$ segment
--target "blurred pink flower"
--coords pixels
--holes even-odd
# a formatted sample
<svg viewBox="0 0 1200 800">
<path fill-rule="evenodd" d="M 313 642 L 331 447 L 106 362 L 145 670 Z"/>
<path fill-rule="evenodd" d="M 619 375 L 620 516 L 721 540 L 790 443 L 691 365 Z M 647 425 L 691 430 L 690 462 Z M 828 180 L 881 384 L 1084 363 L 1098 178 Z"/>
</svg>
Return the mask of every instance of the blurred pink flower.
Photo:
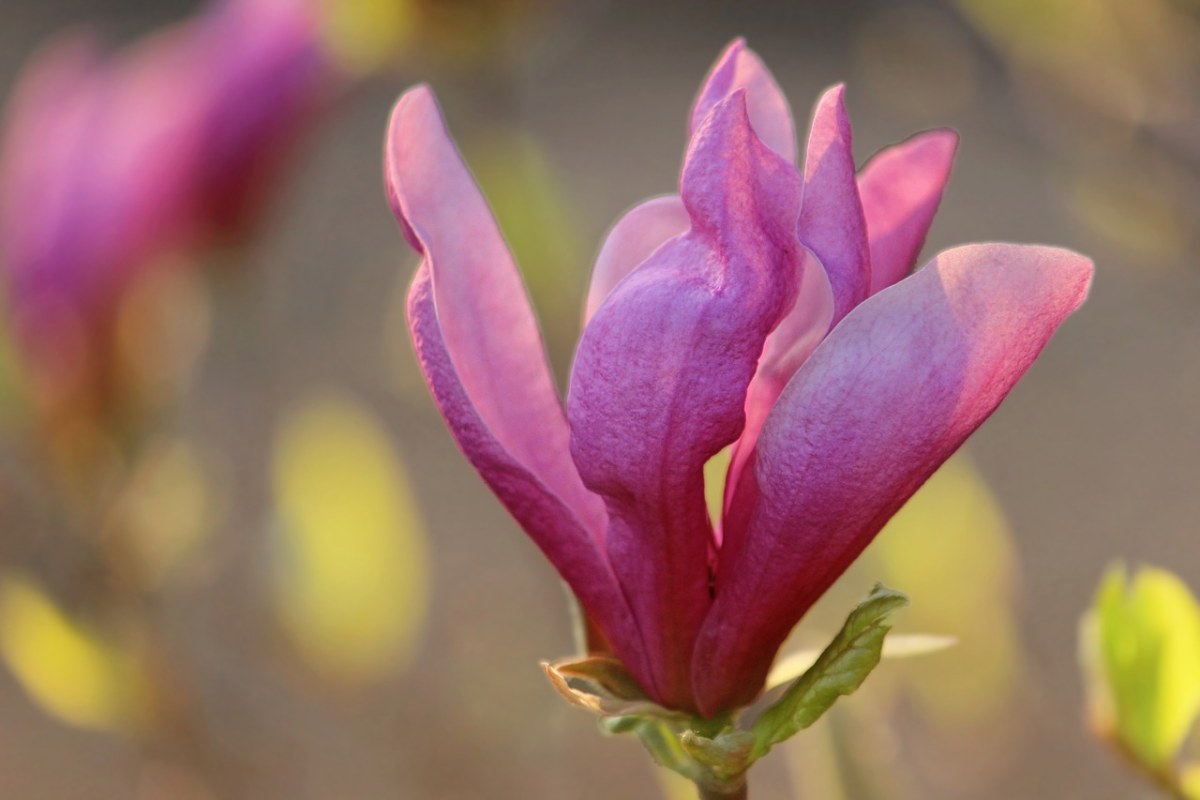
<svg viewBox="0 0 1200 800">
<path fill-rule="evenodd" d="M 1093 265 L 1073 252 L 1041 246 L 978 244 L 947 250 L 910 275 L 948 178 L 957 140 L 952 131 L 927 132 L 881 152 L 856 176 L 842 87 L 827 90 L 816 106 L 802 170 L 795 168 L 795 135 L 787 102 L 762 62 L 738 40 L 720 58 L 696 99 L 678 196 L 655 197 L 619 219 L 598 254 L 564 415 L 521 280 L 488 208 L 449 139 L 431 91 L 422 86 L 405 93 L 394 109 L 385 160 L 388 194 L 408 241 L 423 257 L 409 296 L 410 325 L 418 356 L 435 399 L 464 453 L 573 589 L 591 619 L 648 693 L 665 706 L 710 714 L 748 703 L 760 692 L 774 655 L 791 628 L 923 482 L 992 412 L 1088 291 Z M 721 520 L 710 520 L 705 504 L 703 466 L 728 444 L 734 447 Z"/>
<path fill-rule="evenodd" d="M 28 64 L 7 106 L 0 160 L 0 249 L 16 334 L 33 361 L 53 370 L 65 340 L 91 331 L 137 274 L 178 250 L 237 233 L 246 226 L 289 144 L 318 105 L 332 73 L 318 45 L 315 10 L 302 0 L 214 0 L 194 18 L 141 40 L 120 53 L 105 56 L 90 35 L 77 33 L 51 43 Z"/>
</svg>

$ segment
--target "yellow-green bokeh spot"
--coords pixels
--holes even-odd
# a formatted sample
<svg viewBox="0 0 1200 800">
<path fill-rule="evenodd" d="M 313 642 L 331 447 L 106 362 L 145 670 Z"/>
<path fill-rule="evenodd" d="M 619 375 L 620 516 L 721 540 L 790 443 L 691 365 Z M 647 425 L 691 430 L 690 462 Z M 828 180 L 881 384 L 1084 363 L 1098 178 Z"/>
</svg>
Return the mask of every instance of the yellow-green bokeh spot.
<svg viewBox="0 0 1200 800">
<path fill-rule="evenodd" d="M 278 433 L 274 456 L 274 491 L 277 509 L 274 597 L 282 625 L 306 660 L 321 676 L 348 684 L 371 680 L 404 665 L 412 656 L 426 613 L 428 589 L 428 558 L 424 531 L 402 462 L 387 444 L 387 434 L 369 412 L 347 396 L 326 392 L 307 397 L 291 410 Z"/>
<path fill-rule="evenodd" d="M 713 524 L 718 525 L 722 521 L 724 505 L 724 498 L 728 473 L 732 459 L 733 446 L 729 445 L 720 451 L 706 462 L 703 469 L 706 506 Z"/>
<path fill-rule="evenodd" d="M 153 443 L 138 460 L 114 508 L 112 524 L 118 536 L 126 538 L 136 563 L 139 581 L 147 588 L 159 587 L 180 569 L 205 542 L 220 511 L 221 498 L 209 481 L 203 460 L 194 445 L 182 439 L 163 439 Z"/>
<path fill-rule="evenodd" d="M 958 455 L 946 463 L 891 520 L 867 552 L 866 568 L 871 576 L 902 587 L 918 600 L 904 617 L 904 629 L 955 637 L 959 644 L 952 651 L 907 673 L 925 708 L 947 722 L 964 724 L 1004 712 L 1019 683 L 1021 660 L 1013 611 L 1007 598 L 1011 595 L 1016 565 L 1007 522 L 989 487 L 968 459 Z"/>
<path fill-rule="evenodd" d="M 1200 712 L 1200 606 L 1185 584 L 1166 570 L 1142 567 L 1129 580 L 1124 566 L 1118 565 L 1109 570 L 1101 585 L 1093 607 L 1083 621 L 1083 657 L 1090 674 L 1089 701 L 1093 723 L 1103 735 L 1117 739 L 1143 765 L 1154 771 L 1168 771 Z"/>
<path fill-rule="evenodd" d="M 7 329 L 0 332 L 0 430 L 6 431 L 18 428 L 27 422 L 29 407 L 28 389 L 24 384 L 23 366 L 12 338 L 12 331 Z M 4 270 L 4 264 L 0 262 L 0 270 Z"/>
<path fill-rule="evenodd" d="M 563 298 L 580 297 L 588 254 L 582 244 L 574 211 L 552 165 L 537 142 L 528 136 L 496 126 L 492 126 L 468 144 L 467 151 L 472 169 L 493 210 L 550 336 L 576 332 L 581 304 L 563 302 Z"/>
<path fill-rule="evenodd" d="M 137 683 L 134 663 L 113 644 L 70 618 L 29 577 L 9 575 L 0 580 L 0 650 L 10 670 L 34 702 L 56 718 L 75 726 L 113 730 L 127 729 L 135 720 L 134 694 Z"/>
<path fill-rule="evenodd" d="M 1187 765 L 1181 772 L 1180 784 L 1185 796 L 1191 800 L 1200 800 L 1200 763 Z"/>
<path fill-rule="evenodd" d="M 378 68 L 397 57 L 410 42 L 415 32 L 418 11 L 413 0 L 323 0 L 321 34 L 326 47 L 343 67 L 352 73 L 366 73 Z"/>
<path fill-rule="evenodd" d="M 663 800 L 693 800 L 696 796 L 696 786 L 691 781 L 679 774 L 668 769 L 655 769 L 654 774 Z"/>
<path fill-rule="evenodd" d="M 880 655 L 884 659 L 909 658 L 942 652 L 957 644 L 957 640 L 952 637 L 927 634 L 892 634 L 884 639 Z M 771 668 L 766 681 L 767 691 L 796 679 L 815 664 L 820 655 L 820 650 L 809 648 L 781 656 Z"/>
<path fill-rule="evenodd" d="M 966 19 L 1007 56 L 1033 87 L 1044 89 L 1043 83 L 1054 85 L 1072 98 L 1112 117 L 1141 123 L 1181 115 L 1192 103 L 1189 80 L 1197 65 L 1194 41 L 1197 27 L 1193 17 L 1171 0 L 1142 0 L 1134 4 L 1123 0 L 1095 0 L 1083 4 L 1074 0 L 956 0 Z"/>
</svg>

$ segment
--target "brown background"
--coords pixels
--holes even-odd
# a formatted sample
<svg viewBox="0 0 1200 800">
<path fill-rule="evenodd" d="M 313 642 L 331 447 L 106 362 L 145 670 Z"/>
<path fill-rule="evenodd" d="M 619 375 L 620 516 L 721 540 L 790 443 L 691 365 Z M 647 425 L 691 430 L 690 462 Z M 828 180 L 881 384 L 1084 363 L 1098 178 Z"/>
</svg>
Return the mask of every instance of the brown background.
<svg viewBox="0 0 1200 800">
<path fill-rule="evenodd" d="M 687 109 L 702 75 L 727 40 L 742 34 L 770 65 L 802 119 L 823 87 L 845 80 L 859 159 L 921 128 L 952 125 L 963 135 L 956 174 L 926 250 L 983 239 L 1052 243 L 1089 253 L 1099 265 L 1092 297 L 969 448 L 1010 519 L 1022 572 L 1017 612 L 1029 667 L 1018 739 L 993 761 L 936 749 L 919 754 L 916 796 L 928 798 L 1150 798 L 1086 733 L 1075 649 L 1076 624 L 1104 568 L 1117 557 L 1169 566 L 1200 587 L 1200 264 L 1196 264 L 1196 143 L 1168 154 L 1184 233 L 1167 243 L 1118 237 L 1071 205 L 1080 153 L 1029 103 L 1029 80 L 952 5 L 935 3 L 629 2 L 564 3 L 534 24 L 492 67 L 450 66 L 426 54 L 354 91 L 312 138 L 240 276 L 217 283 L 215 332 L 194 387 L 177 410 L 179 428 L 213 443 L 226 456 L 230 504 L 212 567 L 165 600 L 173 634 L 196 671 L 223 736 L 220 770 L 231 776 L 212 794 L 259 798 L 648 798 L 661 796 L 648 760 L 633 741 L 599 739 L 588 717 L 566 707 L 547 687 L 535 663 L 570 651 L 568 623 L 554 576 L 458 454 L 422 389 L 393 317 L 413 264 L 382 196 L 379 150 L 389 105 L 409 82 L 432 80 L 461 141 L 492 124 L 522 131 L 541 145 L 576 216 L 587 253 L 622 210 L 643 197 L 671 190 L 679 164 Z M 281 658 L 256 585 L 269 501 L 269 450 L 272 428 L 295 393 L 329 383 L 350 388 L 382 419 L 412 473 L 432 545 L 432 613 L 415 663 L 375 686 L 348 692 L 324 688 Z M 204 797 L 159 775 L 136 745 L 118 736 L 68 728 L 41 712 L 0 668 L 0 798 Z M 6 0 L 0 10 L 0 98 L 37 42 L 63 25 L 90 19 L 122 39 L 179 16 L 189 3 Z M 567 367 L 588 264 L 563 264 L 563 296 L 538 295 L 560 379 Z M 753 794 L 760 798 L 787 796 L 783 754 L 763 765 Z M 1134 164 L 1136 137 L 1093 157 L 1092 165 Z"/>
</svg>

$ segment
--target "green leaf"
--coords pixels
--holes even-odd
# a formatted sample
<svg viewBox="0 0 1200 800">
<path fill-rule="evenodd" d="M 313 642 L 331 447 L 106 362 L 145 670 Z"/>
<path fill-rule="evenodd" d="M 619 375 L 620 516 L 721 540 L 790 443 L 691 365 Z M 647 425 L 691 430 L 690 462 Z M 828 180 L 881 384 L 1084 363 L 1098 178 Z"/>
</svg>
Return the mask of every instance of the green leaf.
<svg viewBox="0 0 1200 800">
<path fill-rule="evenodd" d="M 956 649 L 914 669 L 896 670 L 896 685 L 938 726 L 967 729 L 985 727 L 1010 714 L 1019 693 L 1025 668 L 1012 601 L 1012 589 L 1019 570 L 1011 533 L 1000 504 L 979 471 L 960 453 L 944 464 L 887 525 L 855 565 L 852 575 L 869 576 L 891 586 L 903 587 L 911 596 L 936 598 L 936 602 L 922 602 L 904 614 L 903 627 L 910 631 L 934 631 L 958 638 Z M 884 660 L 900 636 L 899 628 L 888 635 L 884 650 Z M 854 576 L 854 587 L 868 579 Z"/>
<path fill-rule="evenodd" d="M 754 723 L 753 732 L 756 741 L 754 756 L 761 757 L 772 747 L 811 725 L 834 704 L 838 697 L 852 694 L 880 661 L 884 638 L 891 626 L 886 622 L 892 612 L 908 604 L 908 599 L 902 594 L 877 583 L 870 595 L 851 612 L 842 629 L 807 671 L 790 685 L 777 702 L 767 709 Z"/>
<path fill-rule="evenodd" d="M 1200 715 L 1200 605 L 1181 581 L 1166 570 L 1140 568 L 1130 583 L 1123 565 L 1112 567 L 1103 581 L 1092 609 L 1082 624 L 1082 658 L 1090 676 L 1089 700 L 1092 722 L 1101 735 L 1118 740 L 1147 770 L 1160 773 L 1170 770 L 1187 735 Z"/>
</svg>

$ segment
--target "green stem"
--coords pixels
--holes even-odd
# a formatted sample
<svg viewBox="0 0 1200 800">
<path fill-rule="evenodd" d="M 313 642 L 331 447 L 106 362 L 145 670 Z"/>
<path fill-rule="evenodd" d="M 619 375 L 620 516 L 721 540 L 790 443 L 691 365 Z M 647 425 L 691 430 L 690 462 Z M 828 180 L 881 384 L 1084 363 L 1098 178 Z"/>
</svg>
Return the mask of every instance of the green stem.
<svg viewBox="0 0 1200 800">
<path fill-rule="evenodd" d="M 748 796 L 747 784 L 744 781 L 739 787 L 729 792 L 721 791 L 698 786 L 699 796 L 700 800 L 747 800 Z"/>
</svg>

